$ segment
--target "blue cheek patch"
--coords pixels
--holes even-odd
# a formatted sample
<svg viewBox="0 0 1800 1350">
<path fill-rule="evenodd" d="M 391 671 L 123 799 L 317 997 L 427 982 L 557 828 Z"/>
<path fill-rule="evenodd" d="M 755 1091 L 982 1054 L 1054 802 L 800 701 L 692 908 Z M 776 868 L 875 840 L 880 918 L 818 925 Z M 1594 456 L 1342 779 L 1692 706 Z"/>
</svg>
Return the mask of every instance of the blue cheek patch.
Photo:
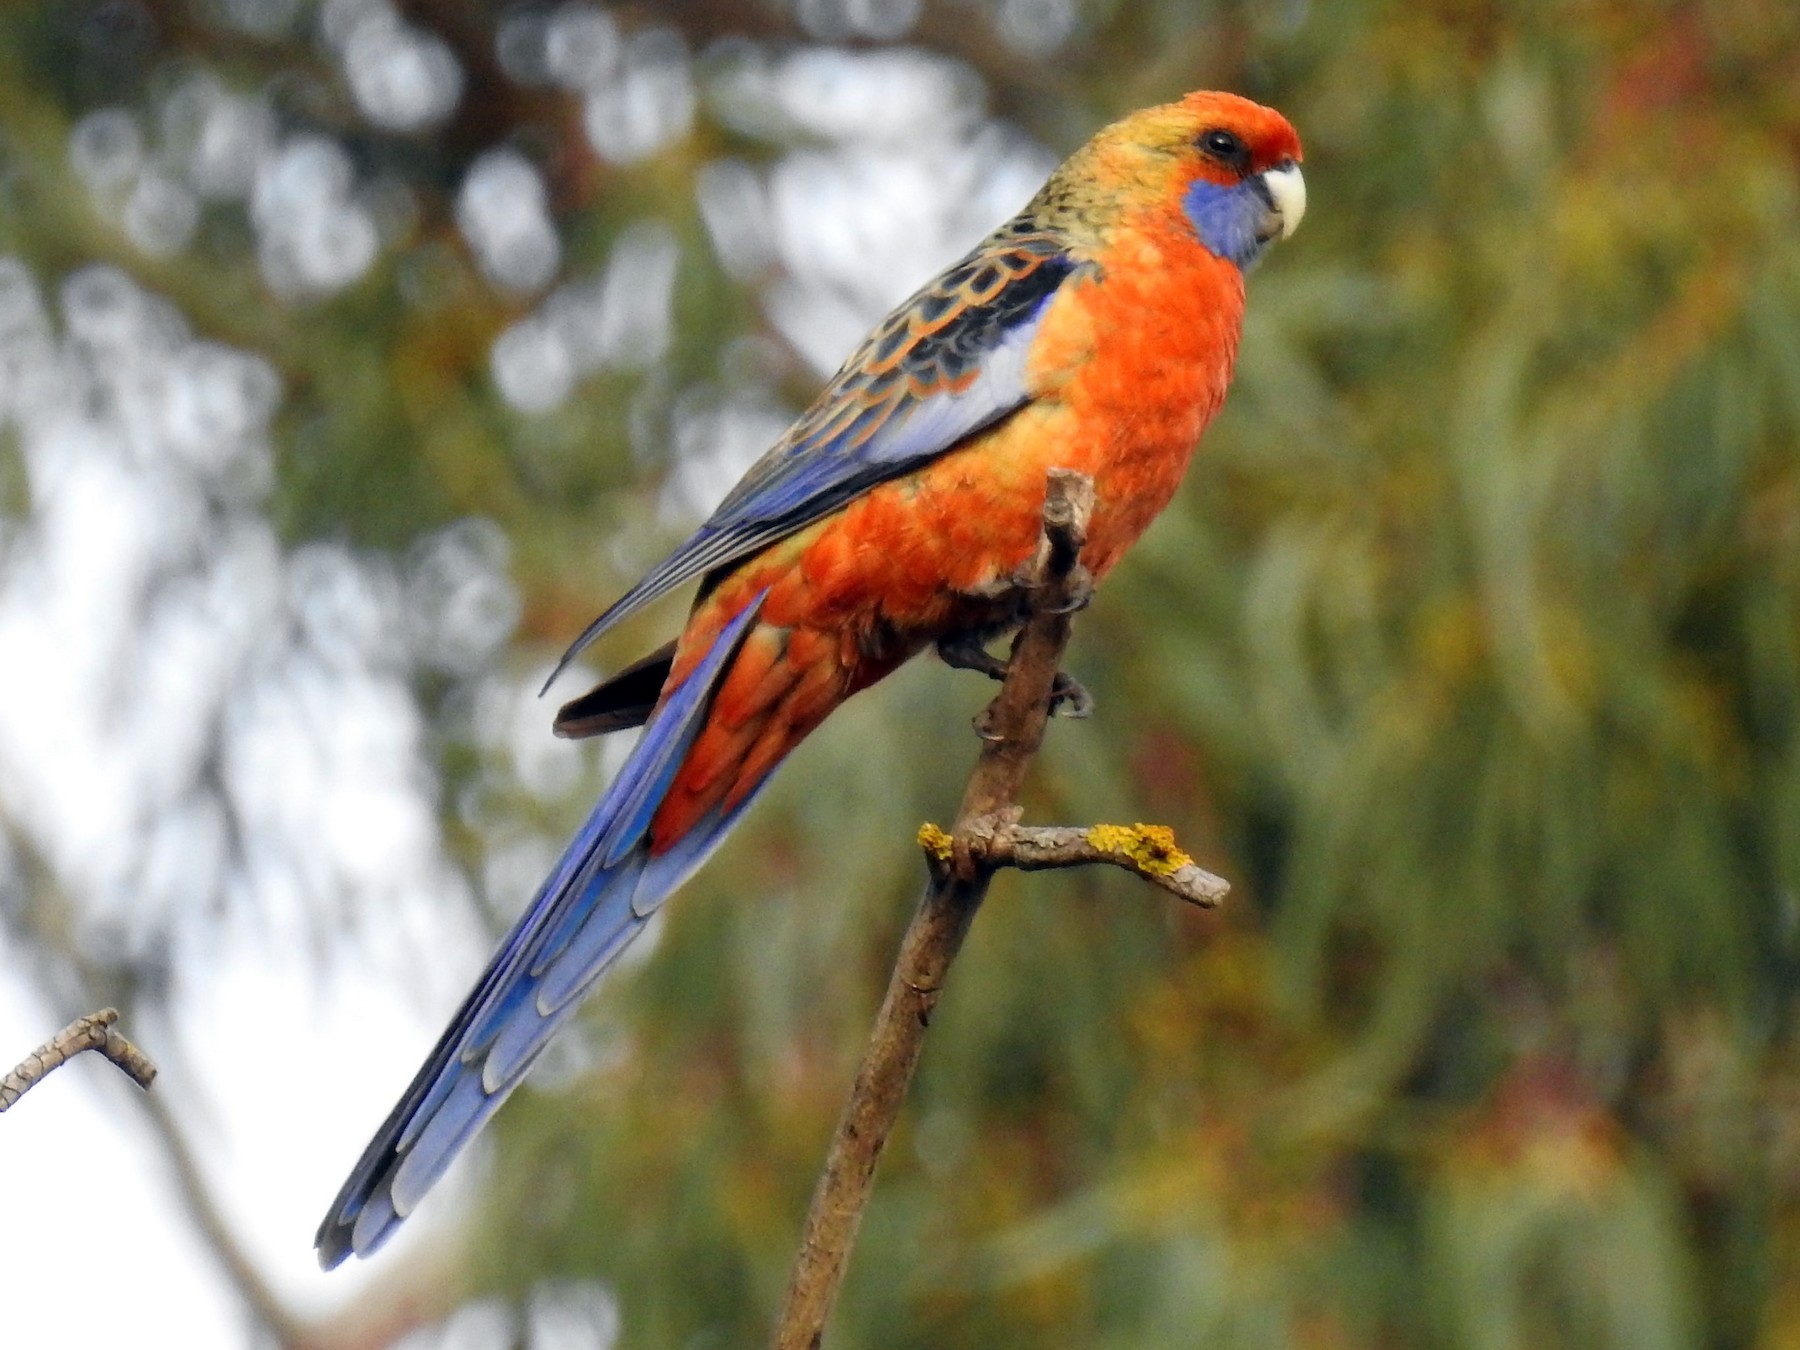
<svg viewBox="0 0 1800 1350">
<path fill-rule="evenodd" d="M 1212 252 L 1246 270 L 1258 259 L 1265 245 L 1256 238 L 1256 225 L 1269 207 L 1248 181 L 1228 188 L 1201 177 L 1195 181 L 1183 197 L 1183 209 L 1202 243 Z"/>
</svg>

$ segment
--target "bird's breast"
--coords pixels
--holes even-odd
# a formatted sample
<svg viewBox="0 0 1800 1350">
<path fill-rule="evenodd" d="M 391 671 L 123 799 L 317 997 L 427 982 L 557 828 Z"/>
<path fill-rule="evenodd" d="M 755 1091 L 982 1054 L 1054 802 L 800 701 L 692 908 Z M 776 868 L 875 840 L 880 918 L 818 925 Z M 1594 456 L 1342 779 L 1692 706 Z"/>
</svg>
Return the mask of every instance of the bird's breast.
<svg viewBox="0 0 1800 1350">
<path fill-rule="evenodd" d="M 1189 229 L 1178 227 L 1123 230 L 1098 257 L 1094 275 L 1078 280 L 1049 311 L 1031 362 L 1031 375 L 1053 394 L 1043 402 L 1050 415 L 1042 469 L 1056 464 L 1080 469 L 1095 477 L 1097 502 L 1086 562 L 1099 575 L 1108 570 L 1169 502 L 1180 483 L 1204 429 L 1224 399 L 1234 368 L 1244 304 L 1242 271 L 1202 247 Z"/>
</svg>

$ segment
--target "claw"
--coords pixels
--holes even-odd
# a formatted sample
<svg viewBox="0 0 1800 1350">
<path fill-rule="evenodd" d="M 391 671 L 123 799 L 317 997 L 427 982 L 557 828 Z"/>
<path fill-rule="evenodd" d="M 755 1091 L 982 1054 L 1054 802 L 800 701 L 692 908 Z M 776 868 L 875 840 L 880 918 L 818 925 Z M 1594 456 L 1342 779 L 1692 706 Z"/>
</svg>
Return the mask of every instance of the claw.
<svg viewBox="0 0 1800 1350">
<path fill-rule="evenodd" d="M 971 724 L 977 736 L 983 741 L 990 742 L 1002 739 L 1001 735 L 993 729 L 994 716 L 991 703 L 973 718 Z"/>
<path fill-rule="evenodd" d="M 1067 578 L 1068 596 L 1063 604 L 1045 609 L 1051 613 L 1071 613 L 1081 611 L 1092 601 L 1095 591 L 1095 584 L 1091 572 L 1083 565 L 1077 562 Z"/>
<path fill-rule="evenodd" d="M 1045 613 L 1071 613 L 1083 609 L 1091 602 L 1095 592 L 1095 584 L 1092 574 L 1086 566 L 1077 561 L 1067 577 L 1068 597 L 1062 605 L 1041 607 Z M 1029 562 L 1008 576 L 1010 588 L 1027 593 L 1039 589 L 1041 584 L 1034 576 L 1035 563 Z"/>
<path fill-rule="evenodd" d="M 1058 671 L 1052 686 L 1049 708 L 1049 714 L 1077 720 L 1089 718 L 1095 709 L 1095 700 L 1082 684 L 1064 672 Z"/>
</svg>

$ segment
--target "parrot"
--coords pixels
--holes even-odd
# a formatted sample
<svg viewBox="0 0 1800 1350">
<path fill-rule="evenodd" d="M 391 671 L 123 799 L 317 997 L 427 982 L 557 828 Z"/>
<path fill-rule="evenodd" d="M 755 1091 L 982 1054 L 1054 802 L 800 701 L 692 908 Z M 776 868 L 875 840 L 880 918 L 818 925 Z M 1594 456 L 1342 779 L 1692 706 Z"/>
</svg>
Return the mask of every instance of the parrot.
<svg viewBox="0 0 1800 1350">
<path fill-rule="evenodd" d="M 904 302 L 865 339 L 807 409 L 696 531 L 578 635 L 544 688 L 607 629 L 693 580 L 698 591 L 678 638 L 560 708 L 553 729 L 574 738 L 641 726 L 636 745 L 477 981 L 337 1195 L 314 1240 L 322 1268 L 375 1252 L 411 1213 L 649 919 L 723 841 L 783 759 L 839 705 L 930 647 L 952 666 L 1003 675 L 1005 662 L 986 648 L 1022 623 L 1030 606 L 1023 571 L 1037 551 L 1047 470 L 1056 466 L 1090 475 L 1096 498 L 1080 565 L 1097 584 L 1171 499 L 1233 376 L 1250 268 L 1299 225 L 1306 206 L 1300 138 L 1282 114 L 1235 94 L 1203 91 L 1131 114 L 1103 129 L 1059 166 L 1022 210 Z M 1054 697 L 1076 716 L 1091 706 L 1084 690 L 1064 675 Z"/>
</svg>

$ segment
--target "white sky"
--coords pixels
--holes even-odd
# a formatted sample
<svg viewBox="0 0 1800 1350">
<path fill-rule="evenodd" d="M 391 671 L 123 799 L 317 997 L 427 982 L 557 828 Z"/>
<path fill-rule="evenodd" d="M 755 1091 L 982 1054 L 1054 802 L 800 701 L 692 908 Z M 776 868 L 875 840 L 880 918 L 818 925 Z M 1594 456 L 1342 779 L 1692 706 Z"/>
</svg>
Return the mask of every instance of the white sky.
<svg viewBox="0 0 1800 1350">
<path fill-rule="evenodd" d="M 159 1088 L 184 1105 L 204 1101 L 210 1119 L 193 1131 L 239 1239 L 266 1277 L 296 1313 L 319 1316 L 352 1299 L 382 1278 L 382 1263 L 354 1262 L 327 1276 L 312 1261 L 311 1234 L 355 1157 L 436 1034 L 419 1009 L 374 980 L 342 981 L 325 1007 L 312 980 L 268 956 L 239 950 L 221 963 L 183 1024 L 205 1034 L 204 1060 L 180 1056 L 163 1066 Z M 171 1328 L 193 1350 L 250 1345 L 250 1329 L 233 1292 L 187 1218 L 150 1132 L 130 1098 L 139 1090 L 96 1054 L 84 1054 L 43 1082 L 0 1120 L 0 1192 L 6 1196 L 6 1222 L 0 1225 L 0 1266 L 8 1273 L 7 1342 L 47 1350 L 84 1350 L 164 1343 Z M 13 1063 L 60 1027 L 63 1013 L 47 1011 L 19 980 L 0 975 L 0 1056 Z M 394 1259 L 442 1237 L 466 1208 L 467 1189 L 455 1174 L 387 1249 Z M 154 1057 L 164 1043 L 154 1028 L 120 1027 Z"/>
</svg>

